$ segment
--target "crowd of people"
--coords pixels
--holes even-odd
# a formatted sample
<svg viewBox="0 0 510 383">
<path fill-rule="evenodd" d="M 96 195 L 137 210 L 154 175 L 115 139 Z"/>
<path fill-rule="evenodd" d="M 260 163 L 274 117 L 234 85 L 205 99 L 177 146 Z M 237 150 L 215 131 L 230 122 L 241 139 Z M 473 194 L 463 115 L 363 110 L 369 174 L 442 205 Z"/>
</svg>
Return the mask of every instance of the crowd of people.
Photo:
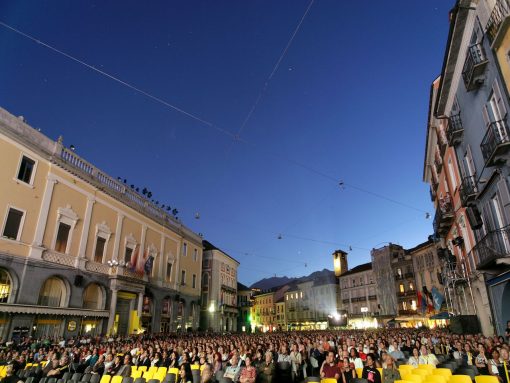
<svg viewBox="0 0 510 383">
<path fill-rule="evenodd" d="M 358 376 L 356 370 L 362 369 L 362 377 L 370 383 L 393 383 L 401 378 L 398 365 L 404 363 L 415 366 L 422 364 L 437 364 L 441 361 L 453 359 L 458 361 L 459 365 L 474 366 L 479 374 L 496 376 L 501 383 L 510 383 L 508 378 L 509 362 L 509 338 L 501 336 L 488 337 L 481 335 L 455 335 L 444 330 L 412 329 L 380 329 L 367 331 L 355 330 L 295 332 L 286 332 L 259 334 L 159 334 L 112 338 L 99 337 L 59 340 L 23 338 L 19 343 L 7 342 L 0 345 L 0 364 L 8 364 L 8 372 L 2 383 L 19 383 L 18 371 L 23 370 L 27 363 L 40 363 L 47 360 L 46 365 L 33 372 L 35 382 L 42 378 L 62 378 L 66 372 L 77 372 L 100 376 L 105 375 L 131 376 L 133 366 L 179 368 L 178 382 L 193 382 L 192 365 L 197 364 L 201 366 L 200 382 L 213 382 L 221 378 L 227 378 L 240 383 L 302 382 L 311 376 L 336 379 L 339 383 L 349 383 Z"/>
</svg>

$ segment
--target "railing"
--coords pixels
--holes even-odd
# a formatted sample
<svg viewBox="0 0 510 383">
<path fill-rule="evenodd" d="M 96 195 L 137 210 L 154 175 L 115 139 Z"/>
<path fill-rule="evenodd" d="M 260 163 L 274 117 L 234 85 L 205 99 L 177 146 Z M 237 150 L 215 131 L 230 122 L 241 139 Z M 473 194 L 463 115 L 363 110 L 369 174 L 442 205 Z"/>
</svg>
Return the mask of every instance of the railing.
<svg viewBox="0 0 510 383">
<path fill-rule="evenodd" d="M 67 254 L 55 252 L 53 251 L 47 250 L 43 252 L 42 257 L 43 260 L 54 263 L 67 266 L 73 266 L 75 265 L 76 257 Z"/>
<path fill-rule="evenodd" d="M 498 0 L 492 11 L 488 22 L 486 26 L 486 29 L 489 40 L 492 43 L 497 35 L 500 26 L 503 21 L 506 17 L 510 15 L 510 0 Z"/>
<path fill-rule="evenodd" d="M 476 256 L 477 268 L 482 269 L 491 265 L 495 261 L 500 258 L 508 257 L 510 254 L 510 225 L 503 228 L 489 232 L 473 247 L 473 251 Z"/>
<path fill-rule="evenodd" d="M 435 191 L 437 189 L 437 185 L 436 187 L 435 185 L 430 187 L 430 197 L 432 202 L 435 201 L 437 195 Z"/>
<path fill-rule="evenodd" d="M 95 262 L 91 261 L 88 261 L 85 265 L 85 269 L 89 271 L 104 274 L 109 274 L 109 266 L 105 264 Z"/>
<path fill-rule="evenodd" d="M 376 300 L 377 298 L 377 296 L 375 295 L 369 295 L 368 298 L 370 300 Z"/>
<path fill-rule="evenodd" d="M 412 310 L 398 310 L 398 315 L 416 315 L 416 311 Z"/>
<path fill-rule="evenodd" d="M 469 47 L 463 69 L 462 74 L 465 85 L 468 91 L 472 90 L 478 87 L 483 82 L 478 78 L 483 72 L 487 63 L 487 58 L 485 52 L 481 43 L 475 43 Z"/>
<path fill-rule="evenodd" d="M 111 191 L 124 197 L 134 205 L 155 219 L 164 221 L 178 223 L 178 220 L 172 215 L 165 210 L 154 204 L 150 201 L 122 183 L 103 172 L 82 158 L 72 151 L 66 148 L 62 148 L 60 155 L 61 160 L 66 164 L 88 175 L 97 182 Z"/>
<path fill-rule="evenodd" d="M 467 206 L 467 203 L 475 197 L 478 192 L 476 184 L 476 175 L 471 176 L 463 177 L 459 190 L 460 198 L 463 206 Z"/>
<path fill-rule="evenodd" d="M 449 229 L 451 225 L 452 221 L 454 217 L 454 213 L 450 195 L 447 192 L 446 197 L 439 200 L 438 208 L 436 209 L 436 213 L 434 219 L 433 225 L 435 232 L 440 235 L 446 233 Z"/>
<path fill-rule="evenodd" d="M 461 118 L 459 113 L 449 117 L 446 132 L 449 145 L 455 145 L 459 143 L 462 136 L 464 130 Z"/>
<path fill-rule="evenodd" d="M 510 143 L 510 131 L 507 123 L 504 119 L 499 121 L 491 122 L 484 137 L 480 146 L 487 167 L 494 164 L 494 159 L 500 152 L 502 148 Z"/>
<path fill-rule="evenodd" d="M 126 268 L 123 268 L 123 270 L 122 275 L 126 277 L 134 279 L 143 280 L 144 278 L 142 273 L 137 273 L 133 272 Z"/>
<path fill-rule="evenodd" d="M 436 167 L 437 172 L 440 173 L 443 163 L 441 156 L 439 151 L 435 151 L 435 156 L 434 163 Z"/>
</svg>

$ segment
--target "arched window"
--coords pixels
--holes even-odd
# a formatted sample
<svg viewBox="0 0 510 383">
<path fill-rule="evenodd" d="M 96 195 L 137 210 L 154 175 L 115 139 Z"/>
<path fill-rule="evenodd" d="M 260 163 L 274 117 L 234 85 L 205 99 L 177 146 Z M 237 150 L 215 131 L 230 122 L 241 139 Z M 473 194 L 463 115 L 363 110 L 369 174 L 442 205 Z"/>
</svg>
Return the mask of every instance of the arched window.
<svg viewBox="0 0 510 383">
<path fill-rule="evenodd" d="M 83 308 L 86 309 L 101 310 L 104 306 L 103 302 L 104 302 L 103 292 L 100 286 L 95 283 L 91 283 L 93 284 L 88 285 L 83 294 Z"/>
<path fill-rule="evenodd" d="M 44 306 L 61 307 L 65 305 L 66 292 L 67 290 L 65 284 L 60 278 L 52 277 L 46 280 L 40 292 L 39 296 L 38 305 Z"/>
<path fill-rule="evenodd" d="M 7 303 L 12 290 L 12 284 L 10 276 L 7 272 L 6 270 L 0 269 L 0 303 Z"/>
</svg>

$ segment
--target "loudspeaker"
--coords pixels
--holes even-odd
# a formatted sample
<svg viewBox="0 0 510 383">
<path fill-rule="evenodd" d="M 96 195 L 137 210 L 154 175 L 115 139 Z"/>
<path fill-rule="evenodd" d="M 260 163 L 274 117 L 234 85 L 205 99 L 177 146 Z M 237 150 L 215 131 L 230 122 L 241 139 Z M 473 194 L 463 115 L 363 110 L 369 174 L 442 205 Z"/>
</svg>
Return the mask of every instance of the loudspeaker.
<svg viewBox="0 0 510 383">
<path fill-rule="evenodd" d="M 76 275 L 74 279 L 74 285 L 77 287 L 81 287 L 83 285 L 83 281 L 84 279 L 82 275 Z"/>
<path fill-rule="evenodd" d="M 480 326 L 478 318 L 476 315 L 459 315 L 450 319 L 450 329 L 453 333 L 458 334 L 476 334 L 480 333 Z"/>
</svg>

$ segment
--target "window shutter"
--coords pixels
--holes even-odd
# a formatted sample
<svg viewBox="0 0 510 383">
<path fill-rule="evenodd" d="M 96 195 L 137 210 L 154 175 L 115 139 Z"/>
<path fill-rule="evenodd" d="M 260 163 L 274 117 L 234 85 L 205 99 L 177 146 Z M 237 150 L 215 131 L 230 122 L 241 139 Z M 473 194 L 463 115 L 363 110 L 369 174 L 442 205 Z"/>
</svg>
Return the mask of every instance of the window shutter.
<svg viewBox="0 0 510 383">
<path fill-rule="evenodd" d="M 487 104 L 485 104 L 482 109 L 482 113 L 486 130 L 489 126 L 491 121 L 489 115 L 488 108 Z"/>
<path fill-rule="evenodd" d="M 507 218 L 508 213 L 507 209 L 509 208 L 510 204 L 510 195 L 507 182 L 505 178 L 503 178 L 498 182 L 498 186 L 499 194 L 500 198 L 503 209 L 503 213 L 505 214 L 504 220 L 508 222 L 508 216 Z"/>
<path fill-rule="evenodd" d="M 499 114 L 503 119 L 506 117 L 507 111 L 498 82 L 494 80 L 493 86 L 493 90 L 497 105 Z"/>
</svg>

